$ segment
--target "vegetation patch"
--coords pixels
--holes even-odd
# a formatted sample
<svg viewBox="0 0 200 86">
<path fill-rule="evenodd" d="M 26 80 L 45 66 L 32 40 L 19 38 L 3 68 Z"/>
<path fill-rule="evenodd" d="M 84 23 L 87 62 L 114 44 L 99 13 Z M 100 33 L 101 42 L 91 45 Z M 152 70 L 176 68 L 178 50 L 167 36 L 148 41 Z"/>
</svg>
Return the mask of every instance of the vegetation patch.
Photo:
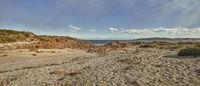
<svg viewBox="0 0 200 86">
<path fill-rule="evenodd" d="M 131 42 L 131 45 L 139 45 L 143 44 L 143 42 Z"/>
<path fill-rule="evenodd" d="M 200 48 L 187 48 L 182 50 L 177 54 L 180 56 L 200 56 Z"/>
<path fill-rule="evenodd" d="M 6 43 L 11 42 L 15 42 L 17 41 L 13 38 L 8 37 L 4 37 L 0 36 L 0 43 Z"/>
<path fill-rule="evenodd" d="M 141 45 L 138 47 L 143 48 L 157 48 L 161 47 L 157 44 L 143 44 L 145 45 Z"/>
<path fill-rule="evenodd" d="M 11 30 L 7 30 L 3 29 L 4 30 L 0 30 L 0 43 L 7 43 L 19 41 L 27 41 L 36 40 L 36 35 L 30 32 L 18 31 Z"/>
</svg>

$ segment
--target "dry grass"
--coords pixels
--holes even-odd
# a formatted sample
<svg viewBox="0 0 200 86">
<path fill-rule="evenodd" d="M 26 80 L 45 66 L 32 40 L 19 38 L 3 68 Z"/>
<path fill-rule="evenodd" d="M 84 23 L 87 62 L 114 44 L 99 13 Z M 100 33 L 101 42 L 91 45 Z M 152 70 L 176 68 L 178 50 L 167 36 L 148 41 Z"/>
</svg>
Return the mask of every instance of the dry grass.
<svg viewBox="0 0 200 86">
<path fill-rule="evenodd" d="M 13 38 L 0 36 L 0 43 L 6 43 L 11 42 L 15 42 L 17 41 Z"/>
<path fill-rule="evenodd" d="M 17 31 L 11 30 L 0 30 L 0 43 L 7 43 L 19 41 L 34 40 L 35 37 L 36 39 L 36 35 L 30 32 Z"/>
<path fill-rule="evenodd" d="M 143 42 L 131 42 L 131 45 L 139 45 L 143 44 Z"/>
<path fill-rule="evenodd" d="M 183 42 L 177 43 L 157 43 L 153 42 L 155 43 L 151 42 L 153 43 L 143 44 L 139 44 L 139 47 L 142 48 L 155 48 L 160 49 L 175 50 L 179 50 L 187 48 L 200 48 L 200 44 L 198 43 L 187 43 Z"/>
<path fill-rule="evenodd" d="M 157 44 L 144 44 L 139 46 L 141 48 L 159 48 L 159 45 Z"/>
</svg>

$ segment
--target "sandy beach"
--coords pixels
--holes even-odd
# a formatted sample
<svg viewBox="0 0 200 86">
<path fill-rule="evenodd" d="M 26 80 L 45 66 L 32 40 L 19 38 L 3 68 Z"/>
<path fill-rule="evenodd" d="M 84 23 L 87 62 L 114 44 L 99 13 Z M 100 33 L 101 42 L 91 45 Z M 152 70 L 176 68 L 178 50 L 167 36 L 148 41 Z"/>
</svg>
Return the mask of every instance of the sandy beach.
<svg viewBox="0 0 200 86">
<path fill-rule="evenodd" d="M 40 49 L 36 51 L 31 51 L 27 49 L 20 49 L 0 50 L 0 86 L 55 86 L 91 86 L 96 85 L 103 86 L 107 85 L 112 86 L 156 86 L 160 85 L 175 86 L 194 86 L 200 84 L 200 58 L 180 58 L 176 55 L 177 51 L 173 51 L 164 49 L 148 48 L 140 48 L 136 46 L 132 46 L 110 51 L 105 55 L 99 55 L 99 53 L 90 53 L 85 50 L 75 49 L 68 49 L 70 48 L 62 49 Z"/>
<path fill-rule="evenodd" d="M 200 0 L 0 0 L 0 86 L 200 86 L 200 8 Z"/>
</svg>

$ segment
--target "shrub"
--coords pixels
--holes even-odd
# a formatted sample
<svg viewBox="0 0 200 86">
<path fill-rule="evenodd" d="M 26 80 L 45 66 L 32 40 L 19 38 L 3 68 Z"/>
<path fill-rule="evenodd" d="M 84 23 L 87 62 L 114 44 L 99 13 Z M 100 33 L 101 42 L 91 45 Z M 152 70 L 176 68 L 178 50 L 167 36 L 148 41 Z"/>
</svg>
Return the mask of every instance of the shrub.
<svg viewBox="0 0 200 86">
<path fill-rule="evenodd" d="M 36 35 L 30 32 L 17 31 L 11 30 L 0 30 L 0 43 L 7 43 L 19 41 L 27 41 L 29 39 L 35 39 L 36 37 Z"/>
<path fill-rule="evenodd" d="M 172 50 L 176 50 L 184 48 L 185 46 L 177 44 L 178 45 L 174 45 L 168 46 L 168 49 Z"/>
<path fill-rule="evenodd" d="M 0 35 L 0 43 L 6 43 L 11 42 L 15 42 L 17 41 L 13 38 L 7 37 L 1 37 Z"/>
<path fill-rule="evenodd" d="M 196 44 L 195 47 L 200 48 L 200 44 Z"/>
<path fill-rule="evenodd" d="M 142 42 L 131 42 L 131 45 L 137 45 L 144 44 Z"/>
<path fill-rule="evenodd" d="M 141 45 L 138 47 L 143 48 L 159 48 L 159 45 L 155 44 L 143 44 L 145 45 Z"/>
<path fill-rule="evenodd" d="M 200 48 L 187 48 L 182 50 L 177 54 L 180 56 L 200 56 Z"/>
</svg>

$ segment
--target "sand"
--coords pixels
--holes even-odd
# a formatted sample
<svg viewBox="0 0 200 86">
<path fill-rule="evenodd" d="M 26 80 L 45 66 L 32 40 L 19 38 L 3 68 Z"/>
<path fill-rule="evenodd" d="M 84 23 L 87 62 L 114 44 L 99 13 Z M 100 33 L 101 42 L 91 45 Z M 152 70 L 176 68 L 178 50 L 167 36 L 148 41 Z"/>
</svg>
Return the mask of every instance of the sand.
<svg viewBox="0 0 200 86">
<path fill-rule="evenodd" d="M 158 86 L 196 86 L 200 84 L 200 58 L 181 58 L 175 54 L 179 51 L 173 51 L 161 49 L 149 48 L 127 47 L 129 48 L 125 48 L 111 51 L 106 55 L 100 55 L 96 53 L 89 53 L 84 50 L 74 49 L 39 49 L 40 52 L 30 51 L 27 49 L 22 49 L 0 50 L 0 86 L 96 86 Z"/>
</svg>

